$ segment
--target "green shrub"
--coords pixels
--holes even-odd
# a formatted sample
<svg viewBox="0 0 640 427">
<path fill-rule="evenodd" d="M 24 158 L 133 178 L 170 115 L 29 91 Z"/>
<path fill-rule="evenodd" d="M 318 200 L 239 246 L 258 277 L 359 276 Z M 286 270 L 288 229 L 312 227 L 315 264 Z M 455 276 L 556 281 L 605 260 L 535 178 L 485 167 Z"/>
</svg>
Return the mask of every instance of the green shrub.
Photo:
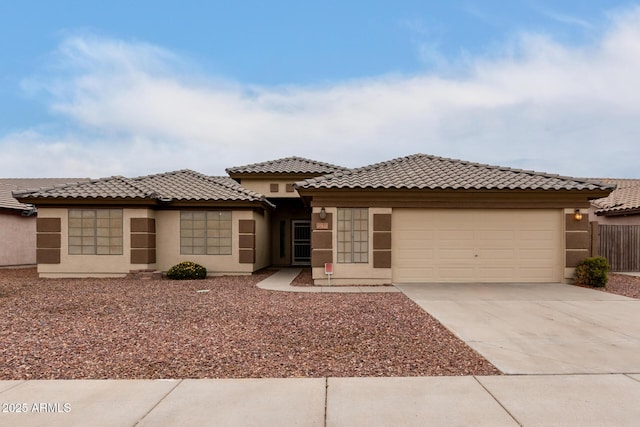
<svg viewBox="0 0 640 427">
<path fill-rule="evenodd" d="M 167 273 L 167 277 L 174 280 L 188 280 L 205 279 L 207 275 L 207 271 L 205 267 L 190 261 L 185 261 L 187 262 L 182 262 L 170 268 Z"/>
<path fill-rule="evenodd" d="M 608 280 L 608 273 L 611 267 L 605 257 L 597 257 L 585 258 L 575 269 L 574 278 L 575 283 L 582 285 L 597 287 L 604 287 Z"/>
</svg>

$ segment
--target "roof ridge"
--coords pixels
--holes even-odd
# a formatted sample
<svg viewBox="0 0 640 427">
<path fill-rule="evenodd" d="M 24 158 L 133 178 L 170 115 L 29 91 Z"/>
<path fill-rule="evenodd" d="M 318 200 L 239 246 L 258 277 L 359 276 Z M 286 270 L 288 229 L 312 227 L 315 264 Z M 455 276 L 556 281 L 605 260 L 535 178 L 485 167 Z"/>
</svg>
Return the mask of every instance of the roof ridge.
<svg viewBox="0 0 640 427">
<path fill-rule="evenodd" d="M 187 174 L 207 182 L 207 183 L 222 187 L 229 190 L 266 202 L 274 207 L 275 207 L 272 203 L 268 202 L 267 198 L 262 194 L 247 189 L 239 185 L 234 185 L 230 183 L 217 181 L 215 176 L 208 175 L 188 168 L 178 170 L 144 176 L 134 178 L 137 180 L 141 180 L 158 177 L 173 176 L 180 174 Z M 149 195 L 157 198 L 163 196 L 150 186 L 146 186 L 146 189 L 150 190 Z M 221 176 L 217 178 L 232 179 L 227 176 Z"/>
<path fill-rule="evenodd" d="M 266 196 L 260 193 L 255 192 L 245 188 L 240 185 L 236 185 L 229 183 L 217 181 L 214 179 L 217 177 L 202 174 L 197 172 L 194 174 L 200 175 L 204 178 L 209 182 L 216 185 L 223 187 L 230 190 L 244 194 L 251 197 L 256 198 L 266 203 L 275 208 L 275 205 L 269 201 Z M 222 176 L 218 178 L 232 178 Z"/>
<path fill-rule="evenodd" d="M 474 166 L 494 169 L 502 171 L 511 172 L 524 173 L 528 175 L 569 180 L 576 182 L 591 184 L 588 180 L 569 176 L 540 171 L 502 166 L 464 160 L 423 154 L 419 153 L 412 156 L 408 156 L 406 157 L 421 156 L 441 160 Z"/>
<path fill-rule="evenodd" d="M 533 176 L 538 176 L 550 178 L 554 178 L 588 184 L 594 183 L 584 178 L 579 178 L 557 174 L 532 170 L 515 168 L 463 160 L 459 159 L 421 153 L 414 153 L 416 154 L 407 155 L 361 167 L 348 170 L 344 175 L 351 173 L 355 174 L 362 171 L 369 171 L 393 164 L 409 160 L 421 158 L 461 164 L 471 166 L 500 170 L 501 171 L 523 173 Z M 329 174 L 324 176 L 316 178 L 310 180 L 326 178 L 330 178 L 333 174 Z M 603 183 L 604 187 L 612 187 L 609 184 Z"/>
<path fill-rule="evenodd" d="M 345 171 L 341 171 L 301 181 L 296 183 L 297 188 L 329 188 L 442 189 L 492 189 L 497 190 L 512 189 L 543 189 L 547 190 L 574 189 L 595 189 L 608 190 L 616 186 L 600 183 L 594 183 L 583 179 L 544 172 L 492 165 L 420 153 L 417 153 Z"/>
<path fill-rule="evenodd" d="M 298 156 L 291 156 L 267 161 L 251 163 L 244 165 L 237 166 L 226 168 L 225 170 L 227 174 L 236 173 L 264 173 L 264 171 L 251 171 L 248 169 L 253 169 L 261 167 L 266 167 L 281 164 L 288 162 L 295 161 L 306 164 L 330 169 L 347 170 L 349 168 L 329 163 Z M 291 173 L 305 172 L 303 171 L 292 171 Z"/>
</svg>

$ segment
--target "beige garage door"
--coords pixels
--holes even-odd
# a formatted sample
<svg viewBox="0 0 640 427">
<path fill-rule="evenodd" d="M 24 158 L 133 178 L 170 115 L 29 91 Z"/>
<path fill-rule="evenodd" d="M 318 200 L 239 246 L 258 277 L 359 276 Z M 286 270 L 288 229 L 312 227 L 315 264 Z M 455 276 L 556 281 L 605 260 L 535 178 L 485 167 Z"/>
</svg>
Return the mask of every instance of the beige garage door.
<svg viewBox="0 0 640 427">
<path fill-rule="evenodd" d="M 392 217 L 393 279 L 395 283 L 420 282 L 559 282 L 562 275 L 562 210 L 484 210 L 394 209 Z"/>
</svg>

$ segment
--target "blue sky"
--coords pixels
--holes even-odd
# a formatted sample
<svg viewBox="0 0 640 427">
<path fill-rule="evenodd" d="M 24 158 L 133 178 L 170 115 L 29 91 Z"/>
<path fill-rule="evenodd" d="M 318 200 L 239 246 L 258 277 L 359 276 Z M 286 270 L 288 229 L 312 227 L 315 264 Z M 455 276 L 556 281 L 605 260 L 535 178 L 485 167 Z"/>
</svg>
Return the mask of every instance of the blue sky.
<svg viewBox="0 0 640 427">
<path fill-rule="evenodd" d="M 640 177 L 636 167 L 640 152 L 640 3 L 610 0 L 462 1 L 209 1 L 47 1 L 25 0 L 0 3 L 0 177 L 139 175 L 185 168 L 221 175 L 226 167 L 294 155 L 355 167 L 419 152 L 479 162 L 579 176 Z"/>
</svg>

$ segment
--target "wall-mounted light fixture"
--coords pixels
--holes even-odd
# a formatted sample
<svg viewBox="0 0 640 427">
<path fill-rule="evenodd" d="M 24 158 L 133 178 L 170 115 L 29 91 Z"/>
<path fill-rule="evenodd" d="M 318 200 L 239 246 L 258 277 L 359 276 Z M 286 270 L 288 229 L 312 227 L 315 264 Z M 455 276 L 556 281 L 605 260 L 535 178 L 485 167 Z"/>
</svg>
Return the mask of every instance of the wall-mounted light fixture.
<svg viewBox="0 0 640 427">
<path fill-rule="evenodd" d="M 327 214 L 325 209 L 326 208 L 322 207 L 319 213 L 319 217 L 321 220 L 325 220 L 327 218 Z"/>
<path fill-rule="evenodd" d="M 580 210 L 581 209 L 575 209 L 574 213 L 573 218 L 575 221 L 581 221 L 583 216 Z"/>
</svg>

